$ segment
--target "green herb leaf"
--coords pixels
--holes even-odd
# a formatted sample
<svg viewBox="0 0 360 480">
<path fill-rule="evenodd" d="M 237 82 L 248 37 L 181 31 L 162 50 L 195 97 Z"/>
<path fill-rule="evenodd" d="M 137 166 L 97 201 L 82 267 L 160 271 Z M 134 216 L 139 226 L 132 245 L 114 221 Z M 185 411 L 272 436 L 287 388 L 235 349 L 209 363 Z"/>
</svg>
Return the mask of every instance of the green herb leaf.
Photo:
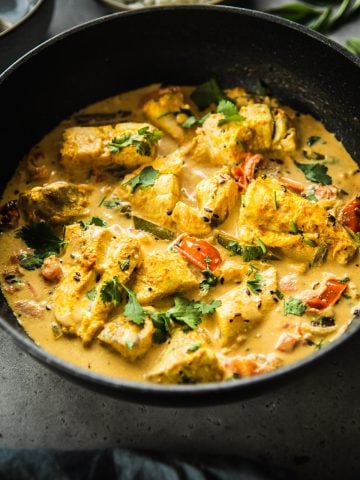
<svg viewBox="0 0 360 480">
<path fill-rule="evenodd" d="M 143 188 L 154 185 L 157 178 L 159 177 L 160 173 L 157 169 L 156 171 L 152 166 L 148 166 L 143 168 L 140 173 L 132 178 L 124 184 L 131 186 L 131 194 L 139 187 Z"/>
<path fill-rule="evenodd" d="M 217 83 L 215 79 L 211 79 L 211 80 L 200 85 L 195 89 L 191 95 L 191 97 L 195 104 L 201 109 L 205 108 L 214 103 L 218 103 L 218 102 L 226 97 L 225 93 L 222 91 Z"/>
<path fill-rule="evenodd" d="M 182 125 L 183 128 L 190 128 L 196 125 L 203 125 L 204 122 L 210 117 L 211 113 L 210 112 L 208 113 L 199 119 L 198 119 L 194 116 L 190 116 Z"/>
<path fill-rule="evenodd" d="M 349 282 L 350 280 L 350 278 L 348 277 L 344 277 L 343 279 L 339 280 L 339 284 L 340 283 L 344 284 Z"/>
<path fill-rule="evenodd" d="M 163 134 L 160 130 L 151 130 L 148 126 L 144 126 L 138 130 L 137 134 L 124 134 L 119 137 L 115 137 L 108 145 L 108 147 L 111 153 L 118 153 L 122 151 L 125 147 L 133 146 L 138 154 L 145 156 L 149 156 L 151 153 L 151 148 L 162 138 Z"/>
<path fill-rule="evenodd" d="M 211 287 L 215 287 L 218 283 L 219 280 L 217 276 L 214 275 L 210 269 L 206 269 L 201 272 L 203 274 L 204 278 L 199 285 L 200 290 L 205 293 L 206 292 L 208 292 Z M 210 261 L 211 263 L 211 258 Z"/>
<path fill-rule="evenodd" d="M 197 351 L 201 346 L 201 343 L 199 342 L 197 342 L 195 343 L 189 347 L 187 348 L 187 352 L 190 353 Z"/>
<path fill-rule="evenodd" d="M 122 285 L 119 281 L 117 276 L 114 276 L 111 280 L 104 282 L 101 288 L 100 293 L 100 297 L 103 303 L 112 303 L 115 308 L 120 304 L 122 299 L 121 294 L 119 288 Z"/>
<path fill-rule="evenodd" d="M 247 283 L 247 287 L 255 294 L 261 293 L 262 289 L 262 285 L 263 277 L 260 273 L 256 272 L 255 272 L 252 280 L 248 280 Z"/>
<path fill-rule="evenodd" d="M 325 185 L 329 185 L 332 184 L 332 179 L 327 173 L 328 169 L 325 165 L 321 164 L 306 164 L 300 163 L 295 161 L 295 165 L 301 170 L 302 170 L 308 180 Z"/>
<path fill-rule="evenodd" d="M 130 257 L 129 255 L 126 259 L 121 262 L 119 262 L 120 269 L 124 272 L 129 270 L 130 266 Z"/>
<path fill-rule="evenodd" d="M 143 325 L 145 321 L 145 312 L 143 308 L 139 303 L 137 299 L 136 294 L 123 284 L 119 282 L 122 288 L 127 292 L 128 296 L 128 302 L 124 309 L 124 315 L 130 320 L 134 323 L 138 325 Z"/>
<path fill-rule="evenodd" d="M 105 207 L 109 209 L 119 209 L 121 213 L 130 213 L 131 211 L 131 207 L 130 203 L 127 202 L 116 197 L 113 198 L 108 200 L 104 200 L 102 204 Z"/>
<path fill-rule="evenodd" d="M 279 300 L 282 300 L 285 296 L 281 291 L 277 289 L 274 293 Z"/>
<path fill-rule="evenodd" d="M 321 140 L 321 137 L 319 136 L 315 136 L 315 135 L 307 138 L 306 143 L 307 146 L 311 147 L 316 143 Z"/>
<path fill-rule="evenodd" d="M 96 297 L 97 294 L 97 290 L 98 289 L 94 288 L 90 290 L 86 293 L 86 297 L 91 301 L 94 301 Z"/>
<path fill-rule="evenodd" d="M 312 194 L 310 194 L 306 196 L 306 199 L 312 202 L 318 202 L 318 199 L 314 193 Z"/>
<path fill-rule="evenodd" d="M 300 233 L 296 224 L 294 221 L 290 221 L 290 226 L 289 233 L 295 234 L 299 234 Z"/>
<path fill-rule="evenodd" d="M 57 236 L 53 229 L 48 225 L 44 223 L 36 223 L 31 225 L 27 225 L 18 230 L 15 237 L 22 239 L 28 247 L 34 250 L 34 254 L 25 254 L 18 257 L 22 267 L 28 270 L 33 270 L 42 266 L 44 259 L 49 256 L 59 254 L 65 243 L 63 239 Z"/>
<path fill-rule="evenodd" d="M 84 230 L 86 230 L 92 225 L 102 227 L 106 227 L 106 222 L 104 222 L 101 218 L 93 216 L 88 222 L 81 221 L 78 222 Z"/>
<path fill-rule="evenodd" d="M 221 306 L 221 301 L 215 300 L 209 303 L 204 303 L 198 302 L 194 300 L 188 300 L 184 298 L 180 297 L 174 297 L 175 304 L 172 308 L 167 311 L 167 316 L 178 322 L 182 322 L 186 324 L 189 328 L 194 329 L 201 323 L 202 316 L 213 313 L 217 307 Z"/>
<path fill-rule="evenodd" d="M 302 238 L 303 243 L 304 243 L 311 247 L 315 247 L 317 246 L 316 242 L 309 238 L 305 237 Z"/>
<path fill-rule="evenodd" d="M 318 247 L 311 262 L 311 267 L 319 266 L 323 264 L 326 258 L 328 250 L 328 246 L 325 242 Z"/>
<path fill-rule="evenodd" d="M 301 300 L 291 297 L 287 297 L 284 303 L 284 315 L 292 314 L 293 315 L 299 316 L 303 316 L 306 311 L 307 308 L 305 302 L 304 304 Z"/>
<path fill-rule="evenodd" d="M 244 118 L 239 112 L 237 107 L 231 101 L 227 100 L 221 100 L 218 105 L 217 110 L 217 112 L 224 115 L 224 118 L 218 121 L 218 126 L 219 126 L 232 122 L 237 121 L 241 121 L 245 120 L 245 116 Z"/>
<path fill-rule="evenodd" d="M 25 269 L 30 271 L 38 268 L 42 266 L 45 257 L 41 255 L 37 254 L 23 254 L 18 256 L 19 262 L 21 266 Z"/>
</svg>

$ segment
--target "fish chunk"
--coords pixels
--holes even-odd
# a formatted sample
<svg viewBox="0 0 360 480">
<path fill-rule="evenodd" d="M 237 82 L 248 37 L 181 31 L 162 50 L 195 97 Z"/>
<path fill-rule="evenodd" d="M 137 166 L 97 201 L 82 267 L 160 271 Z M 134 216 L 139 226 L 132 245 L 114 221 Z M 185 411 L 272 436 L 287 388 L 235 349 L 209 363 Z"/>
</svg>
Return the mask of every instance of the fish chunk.
<svg viewBox="0 0 360 480">
<path fill-rule="evenodd" d="M 113 167 L 123 167 L 124 171 L 128 170 L 132 170 L 140 165 L 149 164 L 156 156 L 157 149 L 156 145 L 149 145 L 149 154 L 143 152 L 139 152 L 134 142 L 124 147 L 117 153 L 112 152 L 109 147 L 109 143 L 115 138 L 134 135 L 139 136 L 140 141 L 144 141 L 139 134 L 140 129 L 148 128 L 150 132 L 155 129 L 152 125 L 145 123 L 124 122 L 114 125 L 107 125 L 95 127 L 89 126 L 82 126 L 70 127 L 64 131 L 60 163 L 67 170 L 74 172 L 91 169 L 91 168 L 102 169 Z"/>
<path fill-rule="evenodd" d="M 232 208 L 235 206 L 239 193 L 237 184 L 234 179 L 230 174 L 230 167 L 224 167 L 211 177 L 203 180 L 196 185 L 196 196 L 202 217 L 209 218 L 212 224 L 216 225 L 222 223 L 227 217 Z"/>
<path fill-rule="evenodd" d="M 119 316 L 107 324 L 98 336 L 98 338 L 102 343 L 116 351 L 127 360 L 132 362 L 144 357 L 151 347 L 154 330 L 152 321 L 147 317 L 143 326 L 139 326 L 130 321 L 125 316 Z"/>
<path fill-rule="evenodd" d="M 198 332 L 192 331 L 184 334 L 181 329 L 177 329 L 174 333 L 169 344 L 166 347 L 161 357 L 151 372 L 146 376 L 149 380 L 157 383 L 174 384 L 202 383 L 220 381 L 224 378 L 225 372 L 216 355 L 209 347 L 206 337 Z"/>
<path fill-rule="evenodd" d="M 214 317 L 217 322 L 220 332 L 220 342 L 221 346 L 227 346 L 243 341 L 249 331 L 253 329 L 258 324 L 263 321 L 267 313 L 276 305 L 270 292 L 274 292 L 277 288 L 277 274 L 275 269 L 271 267 L 265 270 L 259 270 L 262 280 L 259 293 L 255 293 L 249 290 L 246 282 L 252 277 L 246 276 L 243 283 L 234 288 L 218 299 L 223 303 L 216 310 Z"/>
<path fill-rule="evenodd" d="M 342 225 L 337 221 L 334 226 L 329 220 L 327 211 L 319 205 L 315 204 L 300 196 L 284 188 L 275 178 L 258 178 L 249 185 L 244 200 L 245 207 L 240 209 L 238 239 L 244 243 L 254 244 L 257 238 L 261 238 L 265 245 L 271 247 L 280 247 L 288 255 L 296 255 L 305 258 L 314 254 L 315 249 L 303 242 L 304 236 L 309 235 L 319 244 L 328 244 L 328 256 L 341 264 L 347 264 L 355 254 L 357 247 Z M 276 192 L 276 200 L 277 208 L 274 207 L 274 192 Z"/>
<path fill-rule="evenodd" d="M 170 251 L 166 251 L 146 255 L 142 264 L 137 272 L 133 286 L 133 289 L 137 296 L 138 301 L 142 304 L 148 305 L 157 300 L 176 293 L 183 293 L 198 288 L 199 281 L 190 268 L 187 263 L 178 253 Z"/>
<path fill-rule="evenodd" d="M 70 222 L 76 219 L 80 218 L 89 213 L 88 204 L 88 198 L 92 190 L 88 185 L 79 185 L 63 181 L 59 181 L 42 186 L 35 187 L 20 194 L 19 199 L 19 205 L 25 216 L 31 222 L 35 222 L 44 221 L 51 224 L 58 224 Z"/>
<path fill-rule="evenodd" d="M 199 210 L 188 205 L 180 201 L 176 203 L 176 204 L 172 212 L 171 218 L 175 223 L 178 230 L 200 237 L 208 236 L 211 232 L 210 219 L 208 213 L 202 216 L 201 212 Z"/>
</svg>

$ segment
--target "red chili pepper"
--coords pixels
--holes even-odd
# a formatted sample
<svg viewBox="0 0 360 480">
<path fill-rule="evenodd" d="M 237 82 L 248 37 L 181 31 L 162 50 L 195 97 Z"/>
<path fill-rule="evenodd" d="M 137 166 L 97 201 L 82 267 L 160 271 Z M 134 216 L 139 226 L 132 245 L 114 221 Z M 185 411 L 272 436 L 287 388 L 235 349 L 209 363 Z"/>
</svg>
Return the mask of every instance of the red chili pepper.
<svg viewBox="0 0 360 480">
<path fill-rule="evenodd" d="M 304 190 L 304 186 L 301 183 L 287 177 L 280 177 L 279 179 L 280 183 L 286 187 L 288 187 L 295 191 L 300 193 Z"/>
<path fill-rule="evenodd" d="M 213 271 L 221 264 L 222 260 L 219 251 L 207 241 L 186 235 L 181 240 L 178 247 L 178 251 L 183 257 L 196 266 L 202 270 L 206 270 L 209 269 Z"/>
<path fill-rule="evenodd" d="M 248 184 L 255 176 L 255 170 L 257 166 L 263 159 L 262 155 L 258 154 L 253 154 L 249 152 L 245 156 L 243 162 L 234 169 L 234 177 L 238 184 L 241 191 L 246 190 Z"/>
<path fill-rule="evenodd" d="M 336 303 L 337 302 L 348 285 L 348 281 L 344 282 L 340 282 L 335 279 L 329 279 L 326 283 L 326 288 L 317 296 L 313 297 L 306 301 L 308 307 L 317 309 L 322 310 Z"/>
<path fill-rule="evenodd" d="M 356 233 L 360 231 L 360 198 L 355 198 L 342 209 L 342 223 Z"/>
</svg>

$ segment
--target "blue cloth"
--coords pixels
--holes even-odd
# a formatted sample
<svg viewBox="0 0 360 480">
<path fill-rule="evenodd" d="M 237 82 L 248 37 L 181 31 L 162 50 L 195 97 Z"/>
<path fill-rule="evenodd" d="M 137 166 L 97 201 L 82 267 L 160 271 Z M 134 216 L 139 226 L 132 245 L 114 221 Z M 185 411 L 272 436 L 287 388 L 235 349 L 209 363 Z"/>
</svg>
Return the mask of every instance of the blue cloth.
<svg viewBox="0 0 360 480">
<path fill-rule="evenodd" d="M 116 448 L 100 450 L 81 450 L 75 451 L 44 449 L 0 449 L 0 480 L 145 480 L 267 480 L 286 479 L 286 475 L 275 472 L 238 457 L 196 456 L 140 452 L 125 449 Z"/>
</svg>

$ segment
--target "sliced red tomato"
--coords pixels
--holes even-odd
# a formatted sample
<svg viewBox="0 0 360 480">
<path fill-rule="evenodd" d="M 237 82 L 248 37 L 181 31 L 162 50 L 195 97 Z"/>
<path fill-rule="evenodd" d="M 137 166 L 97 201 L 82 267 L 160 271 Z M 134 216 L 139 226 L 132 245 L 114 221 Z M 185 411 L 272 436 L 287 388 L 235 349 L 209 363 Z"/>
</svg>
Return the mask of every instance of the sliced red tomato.
<svg viewBox="0 0 360 480">
<path fill-rule="evenodd" d="M 245 191 L 247 187 L 249 182 L 255 177 L 255 170 L 257 166 L 263 159 L 262 155 L 258 154 L 253 154 L 249 152 L 245 156 L 241 164 L 235 167 L 234 173 L 234 177 L 238 184 L 241 191 Z"/>
<path fill-rule="evenodd" d="M 301 192 L 304 190 L 304 186 L 301 183 L 287 177 L 280 177 L 279 182 L 286 187 L 288 187 L 295 191 L 300 193 Z"/>
<path fill-rule="evenodd" d="M 317 309 L 322 310 L 330 306 L 335 304 L 340 298 L 342 294 L 348 285 L 348 281 L 344 282 L 341 282 L 335 279 L 329 279 L 326 283 L 326 288 L 317 296 L 315 296 L 306 301 L 308 307 Z"/>
<path fill-rule="evenodd" d="M 360 232 L 360 198 L 356 198 L 348 203 L 342 210 L 342 223 L 349 228 L 355 233 Z"/>
<path fill-rule="evenodd" d="M 178 246 L 178 252 L 186 259 L 191 263 L 196 266 L 202 270 L 206 270 L 209 269 L 213 271 L 221 264 L 222 260 L 219 251 L 215 247 L 205 240 L 199 239 L 187 235 L 182 238 Z"/>
</svg>

